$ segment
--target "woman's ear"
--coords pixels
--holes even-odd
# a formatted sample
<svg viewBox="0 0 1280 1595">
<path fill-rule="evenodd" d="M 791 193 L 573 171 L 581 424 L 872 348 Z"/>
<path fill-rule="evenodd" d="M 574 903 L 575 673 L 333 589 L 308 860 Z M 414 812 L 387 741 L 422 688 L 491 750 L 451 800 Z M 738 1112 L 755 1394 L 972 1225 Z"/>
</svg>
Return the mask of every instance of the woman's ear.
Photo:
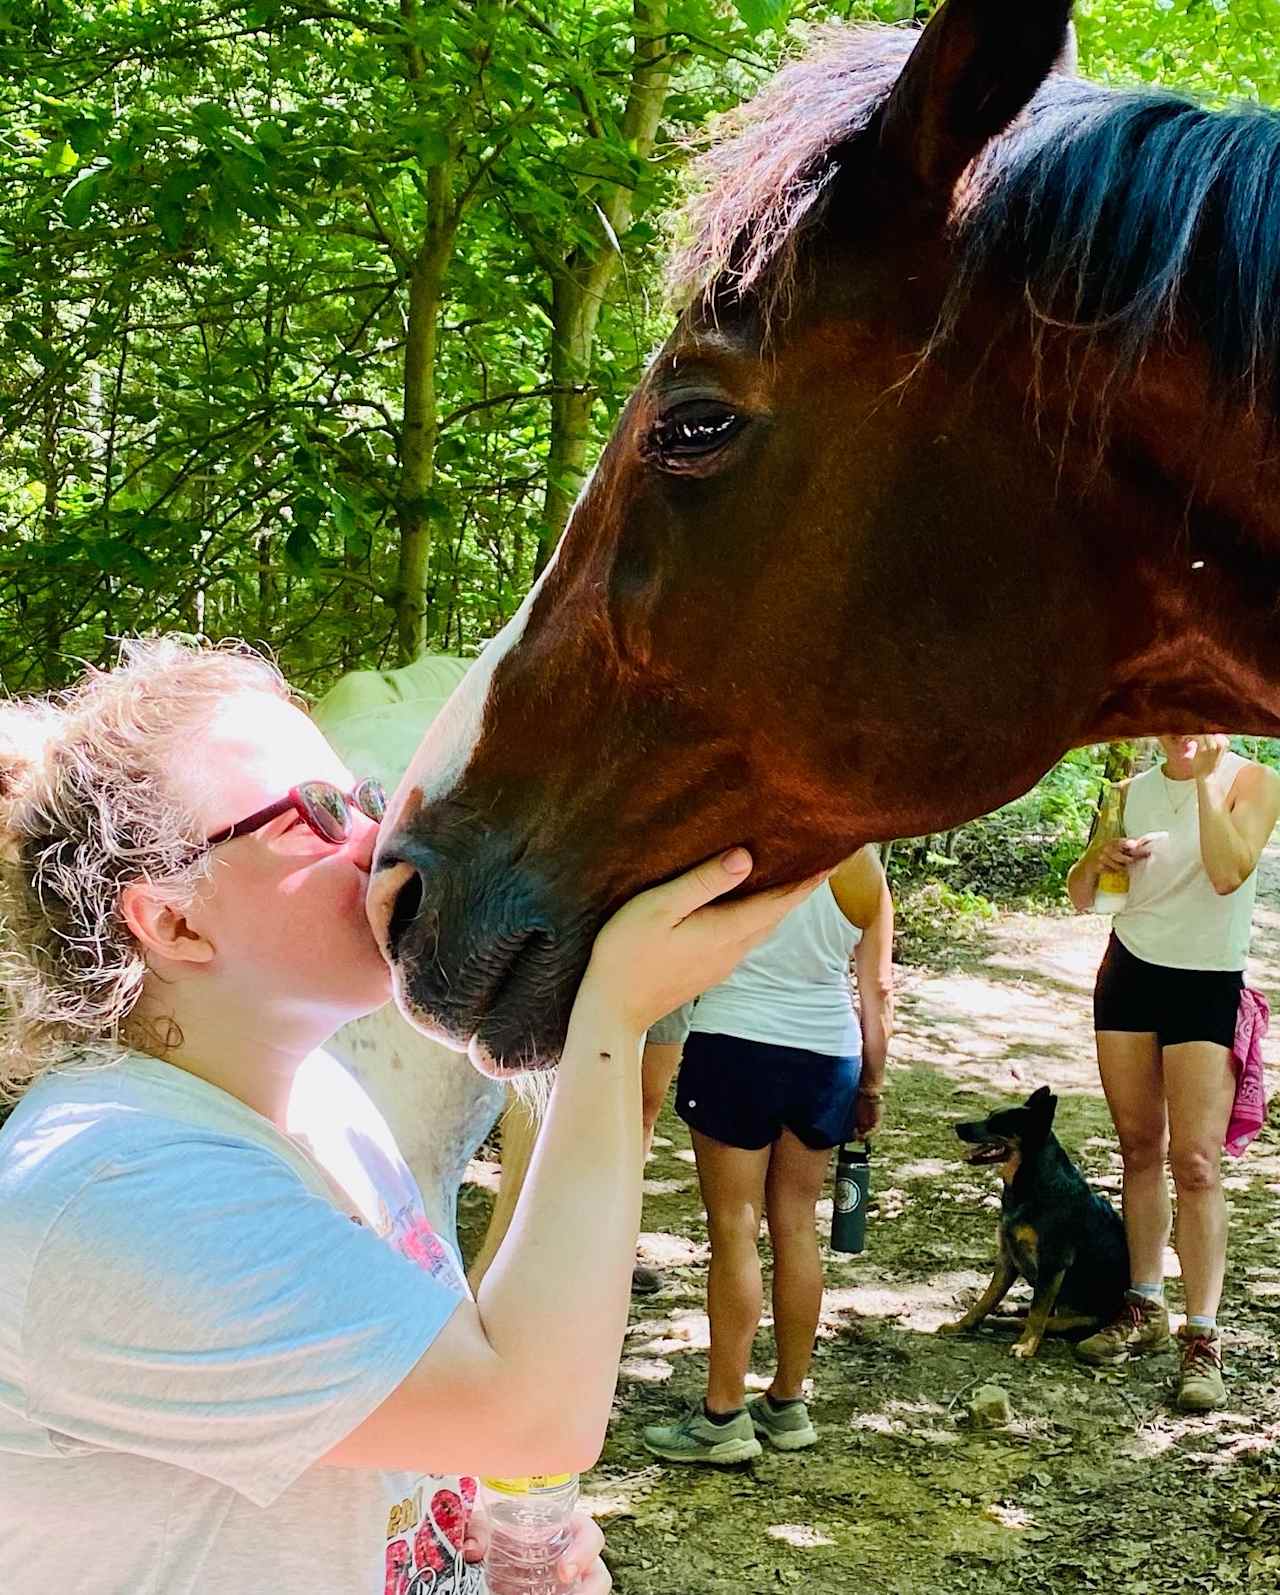
<svg viewBox="0 0 1280 1595">
<path fill-rule="evenodd" d="M 215 956 L 214 946 L 192 922 L 186 909 L 176 907 L 144 882 L 136 882 L 123 887 L 120 897 L 121 912 L 131 933 L 149 958 L 173 963 L 206 964 Z"/>
</svg>

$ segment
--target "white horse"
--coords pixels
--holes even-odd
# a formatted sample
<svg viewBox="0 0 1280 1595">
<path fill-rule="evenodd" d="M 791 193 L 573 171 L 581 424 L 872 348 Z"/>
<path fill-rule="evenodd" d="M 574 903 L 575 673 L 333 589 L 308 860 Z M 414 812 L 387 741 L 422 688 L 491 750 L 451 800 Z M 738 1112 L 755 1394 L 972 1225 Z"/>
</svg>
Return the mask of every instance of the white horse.
<svg viewBox="0 0 1280 1595">
<path fill-rule="evenodd" d="M 325 1048 L 355 1075 L 387 1121 L 419 1186 L 429 1220 L 438 1233 L 456 1244 L 457 1196 L 470 1159 L 491 1130 L 507 1098 L 503 1085 L 482 1076 L 465 1057 L 418 1033 L 390 1003 L 379 1012 L 346 1025 Z M 419 748 L 424 732 L 468 670 L 471 661 L 430 654 L 399 670 L 354 672 L 342 678 L 312 710 L 315 721 L 356 777 L 375 776 L 393 791 Z M 523 1105 L 513 1100 L 503 1126 L 503 1180 L 488 1234 L 470 1270 L 474 1280 L 482 1273 L 505 1232 L 536 1134 L 536 1123 Z"/>
</svg>

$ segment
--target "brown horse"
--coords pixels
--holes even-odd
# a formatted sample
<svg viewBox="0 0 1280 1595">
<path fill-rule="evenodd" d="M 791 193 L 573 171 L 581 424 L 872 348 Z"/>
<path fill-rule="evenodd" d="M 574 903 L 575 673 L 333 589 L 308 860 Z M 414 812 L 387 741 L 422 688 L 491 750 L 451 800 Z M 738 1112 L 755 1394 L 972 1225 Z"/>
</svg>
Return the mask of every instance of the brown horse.
<svg viewBox="0 0 1280 1595">
<path fill-rule="evenodd" d="M 1280 322 L 1280 121 L 1256 110 L 1214 112 L 1162 92 L 1114 93 L 1060 70 L 1069 0 L 950 0 L 924 30 L 841 29 L 774 81 L 709 158 L 679 267 L 692 299 L 622 416 L 549 571 L 431 732 L 385 824 L 370 912 L 395 961 L 404 1009 L 488 1064 L 537 1065 L 555 1058 L 572 993 L 602 915 L 638 889 L 734 842 L 753 850 L 756 886 L 801 878 L 871 839 L 949 828 L 1021 794 L 1071 745 L 1153 731 L 1212 728 L 1280 732 L 1280 456 L 1274 428 Z"/>
</svg>

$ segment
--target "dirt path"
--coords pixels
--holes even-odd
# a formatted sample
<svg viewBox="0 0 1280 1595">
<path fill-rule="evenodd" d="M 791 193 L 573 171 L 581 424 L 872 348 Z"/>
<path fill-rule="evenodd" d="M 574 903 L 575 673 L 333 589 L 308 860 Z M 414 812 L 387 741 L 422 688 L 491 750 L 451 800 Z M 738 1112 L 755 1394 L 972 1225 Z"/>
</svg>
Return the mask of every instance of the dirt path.
<svg viewBox="0 0 1280 1595">
<path fill-rule="evenodd" d="M 1171 1357 L 1097 1374 L 1074 1363 L 1066 1342 L 1049 1341 L 1030 1365 L 1008 1357 L 1013 1331 L 1001 1325 L 959 1341 L 932 1335 L 961 1295 L 985 1283 L 993 1256 L 995 1177 L 959 1163 L 949 1123 L 1047 1082 L 1059 1095 L 1058 1134 L 1100 1185 L 1118 1191 L 1119 1165 L 1093 1062 L 1089 996 L 1108 921 L 1011 914 L 949 970 L 903 970 L 888 1127 L 877 1145 L 868 1251 L 858 1259 L 831 1258 L 812 1396 L 822 1443 L 798 1457 L 769 1452 L 750 1468 L 718 1471 L 657 1465 L 638 1441 L 644 1422 L 665 1421 L 702 1393 L 706 1367 L 705 1230 L 686 1132 L 668 1113 L 648 1172 L 643 1249 L 669 1276 L 666 1290 L 634 1310 L 607 1452 L 585 1487 L 605 1525 L 619 1595 L 762 1595 L 782 1589 L 941 1595 L 972 1591 L 1107 1591 L 1106 1595 L 1280 1589 L 1280 1112 L 1228 1178 L 1235 1241 L 1226 1301 L 1231 1409 L 1202 1420 L 1179 1418 L 1167 1403 Z M 1266 855 L 1251 977 L 1280 1011 L 1280 850 Z M 979 1432 L 968 1424 L 967 1397 L 988 1380 L 1008 1391 L 1015 1417 L 1009 1428 Z M 764 1388 L 772 1348 L 767 1322 L 757 1341 L 754 1385 Z"/>
</svg>

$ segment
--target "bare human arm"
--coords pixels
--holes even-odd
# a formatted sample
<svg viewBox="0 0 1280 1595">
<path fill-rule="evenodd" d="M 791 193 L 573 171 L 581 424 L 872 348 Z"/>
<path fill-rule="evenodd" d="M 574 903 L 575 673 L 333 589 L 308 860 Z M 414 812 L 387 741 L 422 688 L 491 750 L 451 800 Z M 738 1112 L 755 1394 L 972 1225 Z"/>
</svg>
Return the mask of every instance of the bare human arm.
<svg viewBox="0 0 1280 1595">
<path fill-rule="evenodd" d="M 1200 738 L 1191 766 L 1197 789 L 1201 859 L 1215 891 L 1222 896 L 1236 891 L 1252 875 L 1280 815 L 1280 774 L 1253 762 L 1240 769 L 1226 794 L 1211 780 L 1228 745 L 1227 737 L 1214 733 Z"/>
<path fill-rule="evenodd" d="M 604 1439 L 626 1320 L 640 1206 L 641 1158 L 640 1051 L 647 1026 L 723 977 L 815 884 L 716 905 L 710 900 L 741 883 L 751 864 L 740 848 L 632 901 L 601 931 L 576 1001 L 551 1103 L 512 1224 L 473 1301 L 464 1300 L 406 1378 L 374 1412 L 323 1460 L 337 1466 L 517 1476 L 585 1469 L 596 1460 Z"/>
<path fill-rule="evenodd" d="M 1145 840 L 1125 837 L 1110 837 L 1091 841 L 1087 849 L 1067 873 L 1066 886 L 1069 898 L 1077 912 L 1086 913 L 1092 910 L 1098 886 L 1099 875 L 1105 870 L 1125 869 L 1134 862 L 1149 856 L 1151 847 Z M 1127 789 L 1128 781 L 1120 783 L 1121 790 Z"/>
<path fill-rule="evenodd" d="M 830 879 L 833 894 L 846 919 L 864 932 L 854 954 L 863 1045 L 862 1072 L 855 1114 L 858 1132 L 862 1138 L 874 1132 L 880 1123 L 887 1051 L 893 1028 L 893 974 L 892 970 L 893 904 L 884 871 L 874 847 L 865 847 L 837 868 Z"/>
</svg>

